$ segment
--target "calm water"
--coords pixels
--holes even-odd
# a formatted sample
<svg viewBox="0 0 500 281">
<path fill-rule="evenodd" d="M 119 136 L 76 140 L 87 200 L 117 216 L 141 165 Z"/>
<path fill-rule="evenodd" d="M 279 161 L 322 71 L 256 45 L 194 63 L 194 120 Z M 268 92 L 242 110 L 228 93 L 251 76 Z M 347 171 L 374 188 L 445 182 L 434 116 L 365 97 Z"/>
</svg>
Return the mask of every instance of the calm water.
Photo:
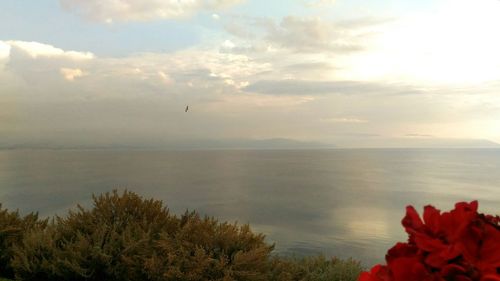
<svg viewBox="0 0 500 281">
<path fill-rule="evenodd" d="M 420 210 L 423 205 L 430 203 L 442 209 L 450 209 L 456 201 L 479 199 L 481 211 L 500 214 L 500 150 L 361 150 L 252 151 L 96 151 L 40 150 L 0 151 L 0 200 L 6 208 L 19 209 L 23 212 L 38 211 L 43 215 L 61 214 L 78 203 L 89 206 L 92 193 L 101 193 L 115 188 L 132 190 L 146 196 L 164 200 L 172 211 L 180 213 L 187 209 L 192 209 L 227 220 L 250 223 L 254 230 L 265 233 L 269 242 L 275 242 L 278 252 L 302 255 L 322 252 L 327 255 L 357 258 L 370 265 L 382 259 L 387 248 L 406 237 L 400 224 L 406 204 L 414 204 Z"/>
</svg>

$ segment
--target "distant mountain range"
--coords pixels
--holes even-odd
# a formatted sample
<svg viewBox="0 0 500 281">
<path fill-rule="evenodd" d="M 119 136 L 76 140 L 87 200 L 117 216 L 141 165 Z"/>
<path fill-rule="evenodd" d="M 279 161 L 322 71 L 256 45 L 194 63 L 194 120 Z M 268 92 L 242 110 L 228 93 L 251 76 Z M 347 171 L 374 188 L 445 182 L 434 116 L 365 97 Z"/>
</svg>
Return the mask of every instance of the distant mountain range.
<svg viewBox="0 0 500 281">
<path fill-rule="evenodd" d="M 321 149 L 344 148 L 500 148 L 500 144 L 488 140 L 478 139 L 450 139 L 427 137 L 384 138 L 378 137 L 371 137 L 367 138 L 339 138 L 329 142 L 302 141 L 284 138 L 260 139 L 235 139 L 213 140 L 187 140 L 165 141 L 158 141 L 154 143 L 99 143 L 95 144 L 91 143 L 86 144 L 72 143 L 42 142 L 6 143 L 0 143 L 0 149 L 167 149 L 171 150 L 236 149 Z"/>
<path fill-rule="evenodd" d="M 336 146 L 317 142 L 313 142 L 301 141 L 283 138 L 275 138 L 271 139 L 236 139 L 214 140 L 192 140 L 160 141 L 153 143 L 129 143 L 125 144 L 121 143 L 95 144 L 56 143 L 54 142 L 37 143 L 27 142 L 14 144 L 12 143 L 0 143 L 0 149 L 171 149 L 173 150 L 178 149 L 183 150 L 208 149 L 206 150 L 215 149 L 320 149 L 333 148 Z"/>
<path fill-rule="evenodd" d="M 369 137 L 371 138 L 340 140 L 336 140 L 336 144 L 340 147 L 357 148 L 500 148 L 500 144 L 494 142 L 489 140 L 481 139 L 456 139 L 446 138 L 424 137 L 385 138 L 380 137 Z"/>
</svg>

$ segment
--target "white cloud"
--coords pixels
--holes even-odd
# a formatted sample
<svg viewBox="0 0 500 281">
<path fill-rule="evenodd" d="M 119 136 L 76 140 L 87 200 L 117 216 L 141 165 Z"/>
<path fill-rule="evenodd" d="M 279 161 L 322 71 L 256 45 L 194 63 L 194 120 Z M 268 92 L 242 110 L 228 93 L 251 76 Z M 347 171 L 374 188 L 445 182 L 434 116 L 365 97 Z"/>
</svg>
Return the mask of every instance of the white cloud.
<svg viewBox="0 0 500 281">
<path fill-rule="evenodd" d="M 9 40 L 11 41 L 3 41 L 1 45 L 9 47 L 8 57 L 2 61 L 9 63 L 3 63 L 2 70 L 4 77 L 9 76 L 8 80 L 11 85 L 17 84 L 18 86 L 22 85 L 21 81 L 27 84 L 21 87 L 27 87 L 25 91 L 21 91 L 19 94 L 24 95 L 35 90 L 30 88 L 35 86 L 37 92 L 39 88 L 44 88 L 55 93 L 61 86 L 64 80 L 72 81 L 86 74 L 83 70 L 95 61 L 96 57 L 90 52 L 69 51 L 50 45 L 37 42 L 32 42 Z"/>
<path fill-rule="evenodd" d="M 54 46 L 37 42 L 15 41 L 7 41 L 3 42 L 14 48 L 20 49 L 28 54 L 33 58 L 44 57 L 53 57 L 70 59 L 75 60 L 88 60 L 94 58 L 94 56 L 92 53 L 88 52 L 66 51 L 62 49 L 54 47 Z"/>
<path fill-rule="evenodd" d="M 225 40 L 222 44 L 221 46 L 223 50 L 230 50 L 236 47 L 235 43 L 234 43 L 230 40 Z"/>
<path fill-rule="evenodd" d="M 86 75 L 87 74 L 80 69 L 76 68 L 61 68 L 60 71 L 64 78 L 69 81 L 74 81 L 76 77 L 77 78 L 82 77 Z"/>
<path fill-rule="evenodd" d="M 215 20 L 220 20 L 220 15 L 216 14 L 212 14 L 212 18 Z"/>
<path fill-rule="evenodd" d="M 63 83 L 64 79 L 68 81 L 75 81 L 84 76 L 86 80 L 81 80 L 78 86 L 89 97 L 95 98 L 106 97 L 125 98 L 140 95 L 146 97 L 157 94 L 177 94 L 210 88 L 219 91 L 238 90 L 249 85 L 253 76 L 257 73 L 269 70 L 271 66 L 264 62 L 258 62 L 245 55 L 219 52 L 217 48 L 210 50 L 193 49 L 171 53 L 144 53 L 118 58 L 105 58 L 94 57 L 91 53 L 68 51 L 49 45 L 35 42 L 8 41 L 1 44 L 2 50 L 12 49 L 8 54 L 10 63 L 5 65 L 5 71 L 28 83 L 24 86 L 29 87 L 36 85 L 36 89 L 25 90 L 25 93 L 46 92 L 45 94 L 35 95 L 31 98 L 55 98 L 63 92 L 65 87 L 73 87 L 68 83 Z M 7 54 L 6 50 L 1 52 Z"/>
<path fill-rule="evenodd" d="M 161 71 L 158 71 L 158 75 L 163 82 L 168 85 L 168 84 L 172 84 L 174 82 L 172 78 L 167 74 L 163 71 L 159 70 Z"/>
<path fill-rule="evenodd" d="M 243 0 L 60 0 L 61 5 L 66 9 L 89 19 L 105 22 L 122 21 L 144 21 L 160 19 L 173 19 L 186 17 L 201 11 L 219 10 L 239 3 Z"/>
<path fill-rule="evenodd" d="M 322 7 L 330 5 L 332 5 L 337 1 L 335 0 L 304 0 L 303 2 L 305 6 L 310 7 Z"/>
<path fill-rule="evenodd" d="M 7 59 L 9 57 L 10 53 L 11 46 L 8 44 L 4 42 L 0 41 L 0 61 L 3 60 Z"/>
</svg>

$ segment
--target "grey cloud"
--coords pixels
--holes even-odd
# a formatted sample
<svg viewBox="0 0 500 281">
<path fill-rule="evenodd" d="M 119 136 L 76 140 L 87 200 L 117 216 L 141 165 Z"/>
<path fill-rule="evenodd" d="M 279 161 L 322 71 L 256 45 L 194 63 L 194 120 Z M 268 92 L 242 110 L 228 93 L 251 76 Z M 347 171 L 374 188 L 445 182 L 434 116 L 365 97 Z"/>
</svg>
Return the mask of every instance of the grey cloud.
<svg viewBox="0 0 500 281">
<path fill-rule="evenodd" d="M 352 19 L 348 20 L 344 20 L 336 22 L 336 26 L 340 28 L 349 29 L 364 28 L 374 26 L 378 26 L 392 22 L 396 19 L 392 18 L 386 18 L 366 17 L 362 17 L 360 18 Z"/>
<path fill-rule="evenodd" d="M 493 98 L 498 88 L 483 89 L 490 95 L 474 104 L 457 104 L 457 98 L 477 89 L 450 94 L 449 88 L 429 89 L 412 85 L 378 82 L 346 81 L 330 81 L 315 74 L 335 70 L 335 65 L 331 65 L 314 55 L 297 55 L 281 58 L 225 54 L 216 51 L 192 50 L 166 54 L 141 54 L 120 58 L 95 58 L 78 62 L 64 57 L 32 57 L 21 50 L 13 49 L 5 69 L 0 72 L 0 105 L 11 110 L 0 112 L 0 122 L 7 122 L 0 129 L 0 140 L 15 144 L 32 140 L 42 140 L 48 143 L 55 140 L 65 143 L 94 145 L 155 143 L 161 144 L 174 139 L 225 138 L 267 138 L 282 137 L 309 140 L 327 140 L 337 136 L 344 138 L 377 139 L 374 135 L 390 136 L 397 135 L 406 140 L 418 139 L 404 136 L 409 130 L 434 133 L 437 128 L 452 126 L 472 120 L 482 114 L 479 109 L 464 118 L 463 112 L 481 101 L 496 104 Z M 59 71 L 60 67 L 79 68 L 90 74 L 66 82 Z M 302 80 L 282 79 L 290 73 L 298 73 Z M 187 115 L 183 110 L 187 104 L 192 108 Z M 451 108 L 454 103 L 462 107 Z M 310 76 L 301 75 L 310 72 Z"/>
<path fill-rule="evenodd" d="M 123 0 L 119 1 L 111 0 L 59 0 L 62 7 L 67 10 L 88 19 L 93 20 L 110 23 L 117 21 L 143 21 L 163 19 L 171 19 L 187 17 L 200 11 L 209 10 L 215 10 L 238 4 L 242 0 L 204 0 L 182 1 L 146 0 Z"/>
<path fill-rule="evenodd" d="M 308 62 L 306 63 L 299 63 L 288 65 L 284 67 L 285 70 L 298 71 L 318 71 L 333 70 L 338 68 L 336 67 L 335 67 L 328 63 L 320 62 Z"/>
<path fill-rule="evenodd" d="M 341 136 L 352 137 L 360 137 L 367 138 L 365 137 L 371 138 L 375 137 L 379 137 L 382 135 L 370 133 L 347 133 L 345 134 L 341 134 Z"/>
<path fill-rule="evenodd" d="M 406 134 L 403 136 L 408 137 L 419 137 L 430 138 L 434 137 L 433 135 L 425 134 L 419 134 L 414 133 L 410 134 Z"/>
<path fill-rule="evenodd" d="M 293 49 L 299 52 L 309 52 L 328 51 L 347 52 L 358 51 L 362 49 L 362 45 L 356 41 L 354 37 L 350 35 L 347 30 L 340 29 L 333 24 L 322 20 L 318 18 L 305 19 L 296 17 L 289 16 L 284 18 L 280 24 L 275 26 L 271 29 L 266 37 L 267 40 L 281 47 Z"/>
<path fill-rule="evenodd" d="M 289 64 L 282 67 L 279 70 L 282 76 L 291 78 L 295 78 L 303 80 L 314 79 L 318 80 L 327 79 L 331 77 L 332 73 L 335 73 L 339 68 L 331 64 L 322 62 L 303 62 L 301 63 Z"/>
<path fill-rule="evenodd" d="M 370 18 L 362 18 L 346 21 L 333 22 L 314 17 L 308 17 L 286 16 L 279 23 L 272 19 L 266 18 L 232 17 L 225 27 L 226 31 L 230 34 L 238 38 L 245 40 L 251 40 L 253 45 L 286 49 L 299 53 L 322 53 L 326 52 L 341 53 L 348 53 L 363 50 L 365 45 L 365 39 L 374 33 L 369 28 L 388 22 L 386 19 Z"/>
<path fill-rule="evenodd" d="M 315 95 L 334 94 L 357 95 L 375 94 L 390 95 L 400 95 L 417 94 L 421 92 L 410 87 L 396 85 L 351 81 L 315 81 L 293 80 L 266 80 L 258 81 L 244 88 L 245 91 L 249 92 L 272 95 Z"/>
</svg>

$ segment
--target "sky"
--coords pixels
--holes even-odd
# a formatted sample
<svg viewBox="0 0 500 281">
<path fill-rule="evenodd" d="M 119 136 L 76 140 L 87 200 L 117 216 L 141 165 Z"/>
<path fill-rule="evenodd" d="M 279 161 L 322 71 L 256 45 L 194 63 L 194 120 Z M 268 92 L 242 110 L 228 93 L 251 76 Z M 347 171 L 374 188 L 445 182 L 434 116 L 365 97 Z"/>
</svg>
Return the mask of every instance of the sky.
<svg viewBox="0 0 500 281">
<path fill-rule="evenodd" d="M 18 0 L 0 2 L 0 146 L 155 146 L 212 141 L 286 139 L 335 145 L 341 147 L 367 147 L 447 145 L 489 145 L 500 140 L 500 38 L 500 1 L 496 0 L 363 0 L 292 0 L 288 1 L 236 0 Z"/>
</svg>

